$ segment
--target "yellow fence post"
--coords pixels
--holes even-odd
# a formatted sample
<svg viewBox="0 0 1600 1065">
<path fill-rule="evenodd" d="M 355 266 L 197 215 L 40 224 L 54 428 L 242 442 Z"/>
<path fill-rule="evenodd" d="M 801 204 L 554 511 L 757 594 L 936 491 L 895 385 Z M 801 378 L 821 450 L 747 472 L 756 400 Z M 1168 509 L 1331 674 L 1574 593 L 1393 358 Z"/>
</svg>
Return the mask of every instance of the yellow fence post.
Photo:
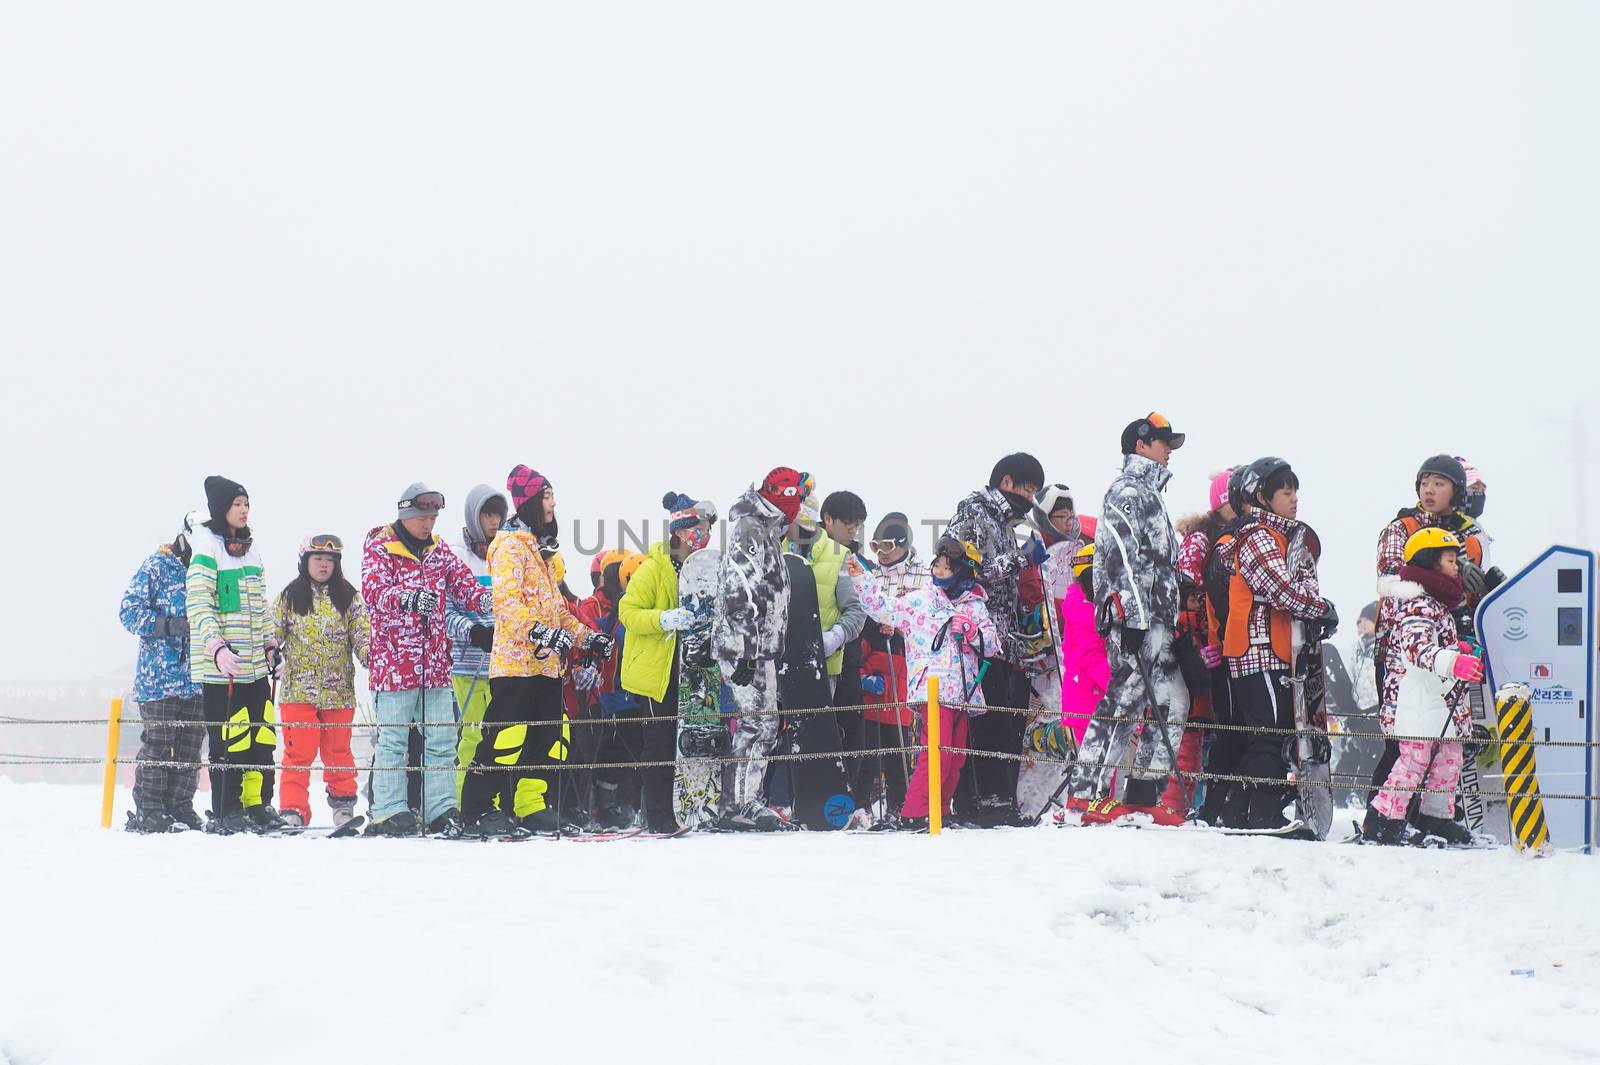
<svg viewBox="0 0 1600 1065">
<path fill-rule="evenodd" d="M 941 833 L 943 816 L 941 759 L 939 681 L 938 676 L 930 675 L 927 679 L 927 750 L 925 755 L 928 759 L 927 771 L 929 827 L 929 835 L 936 836 Z"/>
<path fill-rule="evenodd" d="M 101 819 L 102 828 L 110 829 L 112 823 L 117 762 L 117 757 L 119 749 L 122 702 L 120 698 L 113 698 L 111 702 L 108 730 L 108 743 L 105 767 Z"/>
</svg>

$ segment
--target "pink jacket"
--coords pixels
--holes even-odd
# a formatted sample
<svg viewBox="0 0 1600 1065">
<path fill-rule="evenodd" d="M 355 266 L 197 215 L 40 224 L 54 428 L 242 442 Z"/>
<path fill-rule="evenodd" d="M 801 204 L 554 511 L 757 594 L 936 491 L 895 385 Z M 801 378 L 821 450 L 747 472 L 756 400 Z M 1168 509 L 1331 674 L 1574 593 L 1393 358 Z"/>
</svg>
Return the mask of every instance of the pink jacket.
<svg viewBox="0 0 1600 1065">
<path fill-rule="evenodd" d="M 1095 626 L 1095 608 L 1076 583 L 1069 587 L 1061 605 L 1062 635 L 1062 707 L 1063 725 L 1071 729 L 1078 740 L 1082 740 L 1089 718 L 1096 710 L 1109 685 L 1110 669 L 1104 643 Z"/>
<path fill-rule="evenodd" d="M 446 629 L 446 598 L 480 614 L 490 611 L 491 591 L 481 586 L 468 566 L 436 535 L 424 549 L 421 561 L 407 548 L 389 524 L 369 531 L 363 548 L 361 593 L 368 609 L 371 626 L 368 657 L 369 685 L 374 692 L 450 688 L 451 644 Z M 401 600 L 408 593 L 425 589 L 434 591 L 440 601 L 429 617 L 402 609 Z"/>
</svg>

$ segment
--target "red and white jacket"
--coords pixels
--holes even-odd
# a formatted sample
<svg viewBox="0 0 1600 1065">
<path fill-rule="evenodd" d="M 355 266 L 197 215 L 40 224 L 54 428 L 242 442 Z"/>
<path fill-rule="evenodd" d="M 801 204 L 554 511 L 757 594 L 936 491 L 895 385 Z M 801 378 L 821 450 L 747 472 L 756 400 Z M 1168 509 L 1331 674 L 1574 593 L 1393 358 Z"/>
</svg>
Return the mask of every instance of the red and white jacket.
<svg viewBox="0 0 1600 1065">
<path fill-rule="evenodd" d="M 373 692 L 409 691 L 424 688 L 450 687 L 451 643 L 446 624 L 446 599 L 483 614 L 491 611 L 491 589 L 482 586 L 467 565 L 436 535 L 424 549 L 419 560 L 398 536 L 391 524 L 370 530 L 363 546 L 361 593 L 370 614 L 369 686 Z M 400 602 L 406 593 L 431 589 L 440 599 L 434 611 L 426 615 L 403 609 Z"/>
</svg>

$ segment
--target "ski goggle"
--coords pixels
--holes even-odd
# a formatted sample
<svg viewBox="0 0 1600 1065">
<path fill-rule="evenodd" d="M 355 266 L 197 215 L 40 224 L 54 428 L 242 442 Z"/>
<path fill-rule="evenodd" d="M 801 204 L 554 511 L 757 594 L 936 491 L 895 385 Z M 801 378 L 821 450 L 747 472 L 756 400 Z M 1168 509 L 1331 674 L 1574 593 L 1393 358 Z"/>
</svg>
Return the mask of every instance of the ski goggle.
<svg viewBox="0 0 1600 1065">
<path fill-rule="evenodd" d="M 230 557 L 238 558 L 243 557 L 250 552 L 253 541 L 251 537 L 237 538 L 224 538 L 224 547 Z"/>
<path fill-rule="evenodd" d="M 338 555 L 342 555 L 342 540 L 337 535 L 329 534 L 317 534 L 307 539 L 304 554 L 323 553 Z"/>
<path fill-rule="evenodd" d="M 881 539 L 873 539 L 868 542 L 868 548 L 875 552 L 890 552 L 898 550 L 907 543 L 907 537 L 890 537 Z"/>
<path fill-rule="evenodd" d="M 414 509 L 437 512 L 445 507 L 445 498 L 442 492 L 425 492 L 411 498 L 399 500 L 397 506 L 402 509 Z"/>
</svg>

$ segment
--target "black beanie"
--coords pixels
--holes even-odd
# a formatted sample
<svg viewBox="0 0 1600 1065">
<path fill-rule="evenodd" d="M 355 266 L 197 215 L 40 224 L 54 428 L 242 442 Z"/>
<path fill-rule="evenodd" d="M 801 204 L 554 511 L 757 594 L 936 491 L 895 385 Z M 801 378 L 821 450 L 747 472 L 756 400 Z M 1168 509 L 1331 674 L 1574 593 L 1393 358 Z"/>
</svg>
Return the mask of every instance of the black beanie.
<svg viewBox="0 0 1600 1065">
<path fill-rule="evenodd" d="M 241 484 L 218 475 L 207 476 L 204 482 L 204 487 L 210 518 L 220 528 L 226 528 L 226 516 L 236 497 L 245 496 L 248 500 L 248 493 Z"/>
<path fill-rule="evenodd" d="M 911 529 L 909 520 L 905 514 L 900 512 L 890 512 L 881 519 L 874 532 L 873 539 L 904 538 L 910 544 Z"/>
</svg>

